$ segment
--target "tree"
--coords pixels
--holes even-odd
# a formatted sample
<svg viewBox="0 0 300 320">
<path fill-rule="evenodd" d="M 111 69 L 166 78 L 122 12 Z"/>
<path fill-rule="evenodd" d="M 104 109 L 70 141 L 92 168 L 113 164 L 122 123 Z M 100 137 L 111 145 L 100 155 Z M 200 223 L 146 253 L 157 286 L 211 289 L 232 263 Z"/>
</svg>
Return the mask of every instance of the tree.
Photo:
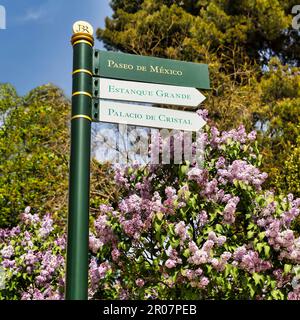
<svg viewBox="0 0 300 320">
<path fill-rule="evenodd" d="M 172 54 L 194 61 L 193 55 L 202 60 L 201 50 L 207 50 L 211 53 L 219 52 L 218 56 L 222 59 L 223 66 L 232 50 L 241 53 L 235 56 L 235 60 L 241 58 L 242 65 L 245 56 L 253 60 L 264 63 L 269 60 L 269 56 L 279 56 L 283 62 L 299 63 L 299 33 L 292 29 L 292 8 L 298 1 L 247 0 L 238 2 L 230 0 L 196 1 L 185 0 L 181 1 L 160 0 L 156 1 L 151 0 L 121 1 L 111 1 L 111 6 L 114 11 L 113 18 L 106 18 L 106 29 L 98 29 L 97 34 L 100 39 L 104 41 L 107 47 L 133 53 L 144 53 L 168 58 Z"/>
<path fill-rule="evenodd" d="M 61 90 L 51 85 L 43 86 L 35 89 L 23 98 L 17 97 L 12 89 L 13 95 L 7 93 L 8 86 L 4 84 L 2 91 L 7 92 L 1 96 L 1 112 L 5 119 L 0 130 L 0 205 L 1 209 L 0 226 L 6 226 L 17 223 L 18 218 L 17 214 L 30 204 L 35 210 L 40 209 L 46 212 L 51 209 L 55 212 L 64 212 L 66 207 L 68 163 L 68 150 L 69 146 L 68 137 L 68 120 L 70 109 L 70 103 Z"/>
<path fill-rule="evenodd" d="M 283 165 L 283 169 L 280 172 L 276 174 L 275 181 L 276 185 L 281 192 L 284 192 L 289 185 L 289 191 L 298 196 L 300 196 L 300 160 L 299 162 L 300 156 L 300 138 L 298 138 L 296 147 L 288 154 L 286 160 Z"/>
<path fill-rule="evenodd" d="M 257 108 L 255 115 L 257 122 L 257 126 L 260 130 L 260 145 L 264 159 L 264 169 L 269 173 L 269 186 L 279 188 L 280 191 L 291 192 L 298 196 L 300 195 L 299 188 L 296 188 L 297 180 L 297 173 L 294 177 L 286 163 L 291 154 L 297 155 L 297 142 L 300 136 L 300 115 L 299 111 L 300 99 L 300 84 L 299 68 L 291 68 L 287 65 L 282 65 L 278 59 L 271 59 L 268 72 L 264 74 L 258 86 L 261 98 L 260 108 Z M 299 167 L 299 161 L 293 160 L 294 166 Z"/>
<path fill-rule="evenodd" d="M 71 107 L 70 102 L 59 88 L 53 85 L 47 85 L 36 88 L 24 97 L 19 97 L 12 85 L 4 84 L 0 86 L 0 114 L 1 118 L 0 139 L 0 206 L 1 210 L 0 221 L 0 227 L 8 227 L 16 224 L 19 220 L 19 215 L 29 204 L 34 212 L 52 212 L 57 223 L 64 225 L 66 221 L 68 201 L 68 172 L 70 140 L 69 133 L 69 123 Z M 112 174 L 110 165 L 102 165 L 93 159 L 91 167 L 91 213 L 99 206 L 99 201 L 108 201 L 115 197 L 115 191 L 114 184 L 111 178 Z"/>
</svg>

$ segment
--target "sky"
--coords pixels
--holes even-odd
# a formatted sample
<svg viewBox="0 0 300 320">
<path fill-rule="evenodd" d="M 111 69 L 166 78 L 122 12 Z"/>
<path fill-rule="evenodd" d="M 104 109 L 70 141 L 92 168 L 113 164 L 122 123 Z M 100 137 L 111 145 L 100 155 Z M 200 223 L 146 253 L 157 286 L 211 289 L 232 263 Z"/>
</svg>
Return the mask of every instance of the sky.
<svg viewBox="0 0 300 320">
<path fill-rule="evenodd" d="M 0 29 L 0 83 L 7 82 L 14 85 L 19 95 L 25 95 L 31 90 L 38 86 L 49 83 L 53 83 L 63 89 L 67 96 L 71 96 L 72 48 L 70 42 L 72 31 L 72 26 L 75 21 L 82 20 L 90 22 L 95 30 L 99 27 L 104 27 L 105 23 L 105 17 L 111 16 L 112 11 L 107 0 L 0 0 L 0 6 L 4 6 L 6 13 L 6 29 Z M 95 48 L 103 49 L 103 44 L 96 39 Z"/>
</svg>

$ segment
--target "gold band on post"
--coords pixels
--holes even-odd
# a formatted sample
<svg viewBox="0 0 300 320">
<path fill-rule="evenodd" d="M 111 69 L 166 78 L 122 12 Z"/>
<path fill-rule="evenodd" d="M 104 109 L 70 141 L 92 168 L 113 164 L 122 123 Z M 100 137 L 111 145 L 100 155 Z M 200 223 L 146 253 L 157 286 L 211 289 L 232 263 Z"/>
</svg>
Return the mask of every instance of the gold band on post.
<svg viewBox="0 0 300 320">
<path fill-rule="evenodd" d="M 72 45 L 74 46 L 77 42 L 81 40 L 86 41 L 92 46 L 94 45 L 94 39 L 92 35 L 84 33 L 76 33 L 74 34 L 73 35 L 71 41 Z"/>
<path fill-rule="evenodd" d="M 88 120 L 92 122 L 92 120 L 89 116 L 83 115 L 76 115 L 72 117 L 71 120 L 71 121 L 75 119 L 78 119 L 83 118 Z"/>
<path fill-rule="evenodd" d="M 79 43 L 85 43 L 91 46 L 92 48 L 93 46 L 94 45 L 90 42 L 86 40 L 77 40 L 79 41 L 75 41 L 73 44 L 73 46 L 74 46 Z"/>
<path fill-rule="evenodd" d="M 88 97 L 92 98 L 92 94 L 89 93 L 84 91 L 77 91 L 79 92 L 75 92 L 71 95 L 73 96 L 82 95 L 90 96 Z"/>
<path fill-rule="evenodd" d="M 92 72 L 86 69 L 78 69 L 74 71 L 73 71 L 72 75 L 73 73 L 73 75 L 79 73 L 86 73 L 92 76 L 93 76 Z"/>
</svg>

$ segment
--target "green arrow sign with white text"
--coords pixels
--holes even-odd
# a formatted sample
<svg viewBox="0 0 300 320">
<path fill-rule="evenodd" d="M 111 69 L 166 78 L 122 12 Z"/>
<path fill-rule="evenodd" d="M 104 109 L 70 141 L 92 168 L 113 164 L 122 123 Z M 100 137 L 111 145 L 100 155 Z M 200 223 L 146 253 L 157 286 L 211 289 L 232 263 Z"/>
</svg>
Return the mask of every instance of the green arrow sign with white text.
<svg viewBox="0 0 300 320">
<path fill-rule="evenodd" d="M 210 89 L 208 66 L 209 65 L 196 63 L 174 60 L 128 54 L 96 50 L 94 51 L 94 75 L 109 78 L 128 80 L 154 83 L 197 88 L 202 89 Z"/>
</svg>

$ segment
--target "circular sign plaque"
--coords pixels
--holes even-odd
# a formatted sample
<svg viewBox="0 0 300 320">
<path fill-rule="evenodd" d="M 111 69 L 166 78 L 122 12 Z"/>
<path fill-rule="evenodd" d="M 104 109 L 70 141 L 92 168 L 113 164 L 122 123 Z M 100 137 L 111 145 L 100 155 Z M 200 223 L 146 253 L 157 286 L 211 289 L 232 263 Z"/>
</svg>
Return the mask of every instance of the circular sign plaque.
<svg viewBox="0 0 300 320">
<path fill-rule="evenodd" d="M 92 36 L 94 32 L 93 28 L 91 24 L 85 21 L 76 21 L 73 26 L 73 30 L 74 34 L 79 33 L 84 33 L 88 34 Z"/>
</svg>

